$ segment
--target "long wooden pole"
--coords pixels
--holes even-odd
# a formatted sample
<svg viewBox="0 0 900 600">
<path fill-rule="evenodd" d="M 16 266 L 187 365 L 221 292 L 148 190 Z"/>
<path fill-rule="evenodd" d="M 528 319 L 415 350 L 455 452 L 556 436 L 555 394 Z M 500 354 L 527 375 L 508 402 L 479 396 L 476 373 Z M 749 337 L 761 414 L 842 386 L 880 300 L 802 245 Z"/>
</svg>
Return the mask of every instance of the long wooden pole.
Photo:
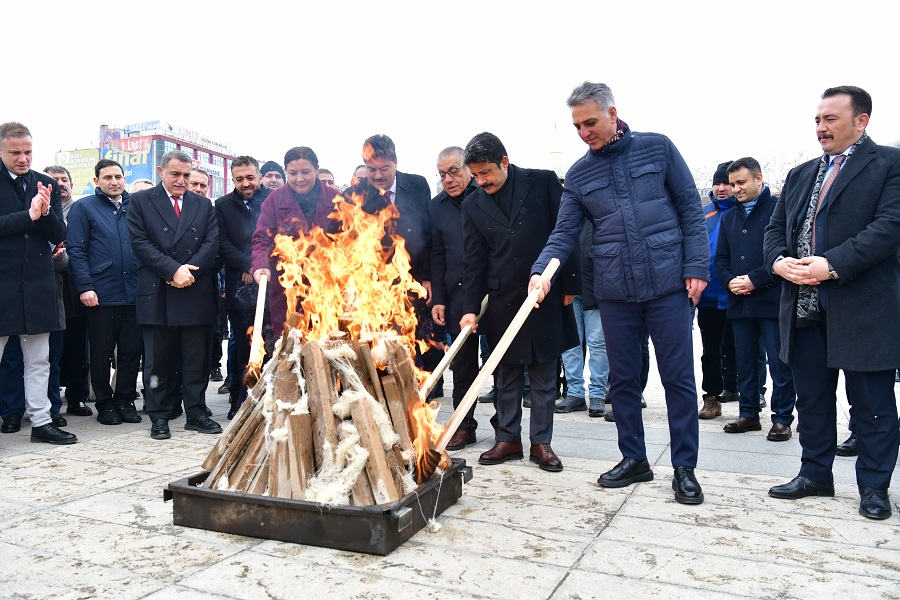
<svg viewBox="0 0 900 600">
<path fill-rule="evenodd" d="M 433 389 L 437 382 L 449 366 L 453 359 L 460 350 L 465 341 L 471 332 L 472 327 L 468 325 L 463 328 L 433 372 L 429 376 L 419 391 L 419 397 L 423 402 L 427 401 L 427 397 Z M 482 301 L 480 311 L 476 317 L 476 323 L 480 321 L 488 305 L 488 296 L 486 295 Z"/>
<path fill-rule="evenodd" d="M 476 401 L 479 393 L 486 381 L 493 373 L 505 353 L 518 333 L 536 303 L 540 292 L 540 288 L 532 288 L 507 329 L 496 346 L 491 349 L 491 353 L 475 380 L 456 409 L 436 442 L 434 450 L 439 453 L 443 453 L 451 438 L 456 432 L 470 409 Z M 541 275 L 542 282 L 552 278 L 559 266 L 559 260 L 554 258 L 549 263 Z"/>
<path fill-rule="evenodd" d="M 260 349 L 263 343 L 262 330 L 268 277 L 263 273 L 260 278 L 253 328 L 253 334 L 250 355 L 252 361 L 258 356 L 261 355 Z"/>
</svg>

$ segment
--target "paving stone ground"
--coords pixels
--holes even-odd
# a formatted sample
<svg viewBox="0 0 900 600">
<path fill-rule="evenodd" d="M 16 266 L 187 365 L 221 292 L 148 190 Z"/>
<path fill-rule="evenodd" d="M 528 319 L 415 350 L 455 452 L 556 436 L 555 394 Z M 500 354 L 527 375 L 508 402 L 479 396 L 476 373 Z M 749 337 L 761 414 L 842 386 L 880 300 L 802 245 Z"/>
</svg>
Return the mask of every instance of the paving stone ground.
<svg viewBox="0 0 900 600">
<path fill-rule="evenodd" d="M 891 487 L 894 517 L 878 523 L 859 516 L 853 458 L 835 459 L 836 497 L 785 501 L 767 497 L 768 487 L 791 479 L 798 471 L 800 449 L 796 438 L 782 444 L 765 441 L 768 419 L 763 411 L 763 431 L 739 435 L 723 434 L 722 425 L 737 415 L 737 403 L 725 403 L 723 417 L 700 423 L 700 457 L 697 473 L 707 498 L 701 506 L 684 506 L 673 501 L 664 393 L 654 364 L 644 413 L 648 454 L 656 479 L 619 490 L 598 488 L 596 478 L 619 461 L 615 425 L 581 412 L 556 416 L 553 446 L 566 466 L 562 473 L 545 473 L 526 460 L 490 467 L 477 465 L 477 457 L 492 443 L 488 405 L 478 405 L 479 443 L 456 454 L 473 466 L 474 476 L 459 501 L 438 518 L 439 532 L 420 531 L 386 558 L 173 526 L 172 503 L 163 502 L 162 490 L 170 482 L 201 472 L 199 466 L 216 437 L 183 431 L 184 417 L 171 422 L 173 439 L 159 442 L 149 438 L 149 423 L 102 426 L 93 418 L 69 417 L 70 430 L 79 436 L 79 444 L 63 448 L 29 443 L 27 419 L 20 434 L 0 434 L 0 598 L 179 598 L 366 598 L 537 598 L 900 598 L 900 484 Z M 217 384 L 211 383 L 206 399 L 217 420 L 224 423 L 228 396 L 215 394 Z M 846 437 L 847 405 L 842 393 L 839 402 L 838 439 Z M 451 412 L 448 405 L 440 413 L 444 422 Z"/>
</svg>

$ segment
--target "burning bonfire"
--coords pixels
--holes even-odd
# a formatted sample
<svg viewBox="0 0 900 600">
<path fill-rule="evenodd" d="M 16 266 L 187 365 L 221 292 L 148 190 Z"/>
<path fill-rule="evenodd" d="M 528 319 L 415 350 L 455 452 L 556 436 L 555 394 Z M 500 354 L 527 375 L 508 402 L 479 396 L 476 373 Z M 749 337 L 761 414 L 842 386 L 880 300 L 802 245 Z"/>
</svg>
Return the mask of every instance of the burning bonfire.
<svg viewBox="0 0 900 600">
<path fill-rule="evenodd" d="M 382 245 L 388 221 L 398 215 L 392 205 L 374 216 L 362 211 L 362 198 L 354 197 L 351 203 L 337 196 L 333 216 L 342 222 L 341 231 L 332 235 L 317 227 L 306 237 L 275 236 L 275 253 L 279 258 L 280 282 L 287 292 L 288 319 L 282 336 L 276 341 L 271 358 L 264 364 L 257 324 L 250 368 L 251 389 L 245 402 L 202 465 L 209 472 L 205 487 L 336 505 L 364 506 L 396 501 L 450 465 L 449 455 L 434 448 L 441 429 L 435 419 L 439 405 L 422 401 L 419 389 L 429 376 L 414 365 L 416 318 L 410 295 L 425 296 L 426 290 L 409 275 L 409 257 L 401 237 L 391 235 L 391 248 Z"/>
</svg>

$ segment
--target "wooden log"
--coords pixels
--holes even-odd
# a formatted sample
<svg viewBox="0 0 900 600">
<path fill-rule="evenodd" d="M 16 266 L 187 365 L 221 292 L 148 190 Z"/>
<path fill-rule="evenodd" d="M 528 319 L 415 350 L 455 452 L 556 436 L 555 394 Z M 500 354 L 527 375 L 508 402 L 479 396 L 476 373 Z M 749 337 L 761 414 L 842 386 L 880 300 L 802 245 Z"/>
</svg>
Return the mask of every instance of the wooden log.
<svg viewBox="0 0 900 600">
<path fill-rule="evenodd" d="M 401 448 L 412 448 L 412 443 L 404 401 L 402 394 L 394 376 L 392 375 L 386 375 L 381 378 L 381 384 L 384 390 L 389 414 L 393 422 L 394 428 L 400 439 L 399 444 Z"/>
<path fill-rule="evenodd" d="M 229 472 L 234 464 L 242 457 L 247 448 L 248 443 L 253 435 L 263 422 L 263 404 L 261 400 L 254 404 L 250 413 L 244 421 L 240 429 L 207 477 L 208 487 L 213 488 L 218 484 L 218 480 Z"/>
<path fill-rule="evenodd" d="M 370 452 L 365 469 L 377 504 L 398 501 L 401 496 L 387 461 L 380 435 L 376 426 L 371 406 L 364 400 L 360 400 L 351 404 L 351 416 L 360 436 L 360 444 Z"/>
<path fill-rule="evenodd" d="M 537 302 L 540 288 L 533 288 L 529 293 L 507 329 L 495 347 L 491 349 L 491 355 L 485 363 L 475 380 L 457 407 L 434 446 L 435 451 L 443 453 L 450 439 L 455 433 L 470 409 L 476 401 L 482 387 L 492 374 Z M 559 266 L 559 260 L 554 258 L 549 263 L 541 275 L 542 280 L 550 280 Z"/>
<path fill-rule="evenodd" d="M 287 438 L 280 440 L 271 438 L 267 455 L 264 459 L 268 465 L 268 492 L 271 497 L 291 498 L 292 488 L 289 452 L 289 443 Z M 277 410 L 273 420 L 272 431 L 278 430 L 285 426 L 286 420 L 286 410 Z"/>
<path fill-rule="evenodd" d="M 301 352 L 301 362 L 307 385 L 309 400 L 309 409 L 312 420 L 312 427 L 316 470 L 321 469 L 327 458 L 329 463 L 334 460 L 334 454 L 338 442 L 337 431 L 339 421 L 333 412 L 332 407 L 337 400 L 337 394 L 330 364 L 319 345 L 313 341 L 303 345 Z"/>
<path fill-rule="evenodd" d="M 359 475 L 351 491 L 350 499 L 353 506 L 371 506 L 376 504 L 375 498 L 365 468 Z"/>
<path fill-rule="evenodd" d="M 359 342 L 356 347 L 358 356 L 360 356 L 365 370 L 368 374 L 368 377 L 371 382 L 374 391 L 373 395 L 382 405 L 386 412 L 389 412 L 377 367 L 375 363 L 371 348 L 369 344 L 365 342 Z"/>
<path fill-rule="evenodd" d="M 291 499 L 304 500 L 308 481 L 314 472 L 314 454 L 312 428 L 312 421 L 309 414 L 296 415 L 292 414 L 287 416 L 288 438 L 288 450 L 291 474 L 290 482 L 291 486 Z"/>
<path fill-rule="evenodd" d="M 246 451 L 240 460 L 238 461 L 229 475 L 229 480 L 231 483 L 230 489 L 237 491 L 246 491 L 261 465 L 266 454 L 265 441 L 265 425 L 261 424 L 255 433 Z"/>
<path fill-rule="evenodd" d="M 266 491 L 268 479 L 268 475 L 270 468 L 268 461 L 265 461 L 260 467 L 256 474 L 250 482 L 245 493 L 252 494 L 263 495 Z"/>
</svg>

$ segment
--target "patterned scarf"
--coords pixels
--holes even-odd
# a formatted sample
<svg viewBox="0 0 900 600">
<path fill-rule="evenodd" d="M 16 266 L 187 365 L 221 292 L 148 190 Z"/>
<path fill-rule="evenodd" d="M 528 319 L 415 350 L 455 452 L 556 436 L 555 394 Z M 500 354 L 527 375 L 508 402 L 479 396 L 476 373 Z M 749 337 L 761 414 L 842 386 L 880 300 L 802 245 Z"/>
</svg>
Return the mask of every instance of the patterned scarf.
<svg viewBox="0 0 900 600">
<path fill-rule="evenodd" d="M 812 232 L 819 200 L 819 196 L 830 161 L 830 156 L 824 154 L 820 160 L 816 181 L 811 196 L 807 211 L 798 234 L 797 243 L 797 257 L 802 258 L 815 255 L 812 245 Z M 819 298 L 819 286 L 801 285 L 798 294 L 797 313 L 797 326 L 805 326 L 822 320 Z M 846 168 L 847 161 L 852 154 L 863 141 L 869 138 L 865 131 L 860 139 L 850 147 L 847 153 L 847 159 L 840 168 Z"/>
<path fill-rule="evenodd" d="M 617 130 L 615 134 L 602 148 L 605 148 L 618 141 L 624 136 L 628 129 L 628 124 L 621 120 L 617 118 Z"/>
</svg>

